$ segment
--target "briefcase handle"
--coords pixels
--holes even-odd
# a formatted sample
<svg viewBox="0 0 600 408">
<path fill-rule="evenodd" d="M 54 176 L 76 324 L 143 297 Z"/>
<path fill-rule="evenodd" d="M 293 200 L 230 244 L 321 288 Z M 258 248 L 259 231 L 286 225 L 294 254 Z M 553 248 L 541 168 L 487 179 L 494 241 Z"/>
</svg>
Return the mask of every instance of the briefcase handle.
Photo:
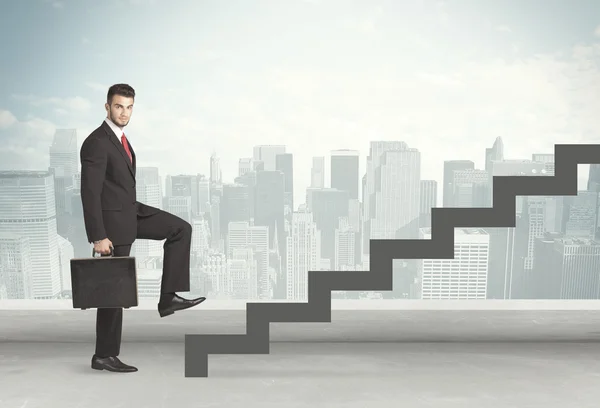
<svg viewBox="0 0 600 408">
<path fill-rule="evenodd" d="M 110 249 L 110 253 L 111 254 L 107 255 L 111 257 L 114 256 L 114 249 L 111 245 Z M 97 253 L 94 248 L 92 248 L 92 257 L 95 257 L 95 253 L 96 255 Z M 100 256 L 101 254 L 98 253 Z"/>
</svg>

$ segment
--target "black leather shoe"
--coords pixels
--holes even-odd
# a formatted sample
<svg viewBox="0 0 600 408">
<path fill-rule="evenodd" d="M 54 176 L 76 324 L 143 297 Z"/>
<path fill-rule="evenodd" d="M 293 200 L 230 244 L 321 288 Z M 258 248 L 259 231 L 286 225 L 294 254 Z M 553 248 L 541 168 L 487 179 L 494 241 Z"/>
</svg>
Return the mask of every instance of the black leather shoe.
<svg viewBox="0 0 600 408">
<path fill-rule="evenodd" d="M 92 357 L 91 368 L 98 370 L 105 370 L 115 372 L 135 372 L 139 370 L 137 368 L 123 363 L 115 356 L 102 358 L 95 355 Z"/>
<path fill-rule="evenodd" d="M 171 294 L 169 295 L 162 295 L 160 300 L 158 304 L 158 310 L 161 317 L 164 317 L 172 314 L 176 311 L 187 309 L 191 307 L 195 306 L 201 303 L 207 298 L 201 297 L 189 300 L 181 297 L 176 294 Z"/>
</svg>

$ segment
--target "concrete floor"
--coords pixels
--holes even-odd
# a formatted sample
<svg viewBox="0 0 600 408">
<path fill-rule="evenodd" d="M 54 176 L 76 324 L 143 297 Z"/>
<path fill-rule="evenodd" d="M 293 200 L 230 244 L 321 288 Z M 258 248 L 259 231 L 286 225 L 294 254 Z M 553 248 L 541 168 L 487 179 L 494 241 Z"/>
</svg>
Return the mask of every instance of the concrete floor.
<svg viewBox="0 0 600 408">
<path fill-rule="evenodd" d="M 94 337 L 95 311 L 61 310 L 0 310 L 0 408 L 141 407 L 173 407 L 177 405 L 208 407 L 474 407 L 545 407 L 598 407 L 600 402 L 600 310 L 333 310 L 331 323 L 272 323 L 270 355 L 210 355 L 208 378 L 185 378 L 183 335 L 187 333 L 245 333 L 245 312 L 241 310 L 198 310 L 186 311 L 161 320 L 153 310 L 126 310 L 121 357 L 124 362 L 137 366 L 140 371 L 126 374 L 98 372 L 90 368 Z"/>
</svg>

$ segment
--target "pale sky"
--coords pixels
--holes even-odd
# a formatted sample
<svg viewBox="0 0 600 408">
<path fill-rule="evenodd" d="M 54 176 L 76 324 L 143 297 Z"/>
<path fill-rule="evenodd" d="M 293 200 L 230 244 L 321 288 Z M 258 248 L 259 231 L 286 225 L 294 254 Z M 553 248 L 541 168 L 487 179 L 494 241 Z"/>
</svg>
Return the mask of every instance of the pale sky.
<svg viewBox="0 0 600 408">
<path fill-rule="evenodd" d="M 307 1 L 173 1 L 129 0 L 90 1 L 12 0 L 0 4 L 0 38 L 3 62 L 0 72 L 0 169 L 45 169 L 48 164 L 48 150 L 55 128 L 77 128 L 80 142 L 105 119 L 104 104 L 108 86 L 119 81 L 131 84 L 138 92 L 132 120 L 126 132 L 138 156 L 138 166 L 158 166 L 162 174 L 209 173 L 209 155 L 215 150 L 220 157 L 225 181 L 234 181 L 239 157 L 251 157 L 254 144 L 285 144 L 294 157 L 295 204 L 301 203 L 310 180 L 311 156 L 326 156 L 327 167 L 331 149 L 359 149 L 362 178 L 370 140 L 403 140 L 422 151 L 422 179 L 436 179 L 441 185 L 443 160 L 470 159 L 483 168 L 484 152 L 499 135 L 503 137 L 507 159 L 531 158 L 531 153 L 552 153 L 554 143 L 600 143 L 600 8 L 597 1 L 518 0 L 408 1 Z"/>
</svg>

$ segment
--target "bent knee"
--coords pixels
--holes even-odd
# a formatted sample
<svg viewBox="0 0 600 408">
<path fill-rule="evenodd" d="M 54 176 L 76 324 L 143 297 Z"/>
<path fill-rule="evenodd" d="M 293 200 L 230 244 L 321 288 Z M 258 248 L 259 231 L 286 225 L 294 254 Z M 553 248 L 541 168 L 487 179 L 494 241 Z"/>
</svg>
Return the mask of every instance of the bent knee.
<svg viewBox="0 0 600 408">
<path fill-rule="evenodd" d="M 192 225 L 188 222 L 184 220 L 182 223 L 182 229 L 185 235 L 190 235 L 192 234 Z"/>
</svg>

